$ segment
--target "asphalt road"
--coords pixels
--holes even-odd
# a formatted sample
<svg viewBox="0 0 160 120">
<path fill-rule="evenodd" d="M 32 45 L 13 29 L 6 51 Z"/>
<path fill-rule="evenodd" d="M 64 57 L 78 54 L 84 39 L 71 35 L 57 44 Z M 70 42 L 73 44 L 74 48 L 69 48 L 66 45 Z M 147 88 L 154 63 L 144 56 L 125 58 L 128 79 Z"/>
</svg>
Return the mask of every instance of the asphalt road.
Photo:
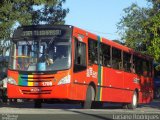
<svg viewBox="0 0 160 120">
<path fill-rule="evenodd" d="M 159 120 L 160 118 L 160 100 L 154 100 L 152 103 L 148 104 L 140 105 L 136 110 L 132 110 L 122 109 L 122 106 L 119 104 L 105 104 L 103 108 L 101 109 L 82 109 L 80 105 L 78 104 L 43 104 L 41 109 L 37 109 L 32 106 L 34 106 L 33 102 L 24 102 L 12 103 L 9 105 L 0 103 L 0 120 L 48 120 L 96 120 L 108 120 L 106 119 L 112 120 L 110 119 L 118 120 L 123 119 L 128 120 L 134 119 L 139 120 L 137 119 L 144 120 L 142 119 L 149 120 Z"/>
</svg>

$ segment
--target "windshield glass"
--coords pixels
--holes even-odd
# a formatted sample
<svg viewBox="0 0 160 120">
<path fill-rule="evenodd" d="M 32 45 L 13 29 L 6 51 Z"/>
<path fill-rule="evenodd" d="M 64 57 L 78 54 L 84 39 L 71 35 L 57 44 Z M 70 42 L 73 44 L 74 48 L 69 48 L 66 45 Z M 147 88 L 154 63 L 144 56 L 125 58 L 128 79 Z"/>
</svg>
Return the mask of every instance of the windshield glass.
<svg viewBox="0 0 160 120">
<path fill-rule="evenodd" d="M 16 41 L 13 40 L 10 56 L 9 68 L 14 70 L 25 71 L 51 71 L 68 69 L 70 67 L 71 63 L 71 43 L 69 39 L 59 38 L 58 37 L 46 38 L 41 37 L 36 39 L 32 39 L 14 40 Z"/>
</svg>

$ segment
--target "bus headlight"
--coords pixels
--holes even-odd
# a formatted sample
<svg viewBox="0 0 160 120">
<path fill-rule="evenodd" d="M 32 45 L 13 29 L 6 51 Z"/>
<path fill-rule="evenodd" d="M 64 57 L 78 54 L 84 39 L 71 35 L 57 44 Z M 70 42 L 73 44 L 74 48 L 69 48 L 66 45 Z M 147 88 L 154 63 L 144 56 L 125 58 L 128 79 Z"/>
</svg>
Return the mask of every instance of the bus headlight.
<svg viewBox="0 0 160 120">
<path fill-rule="evenodd" d="M 68 75 L 66 76 L 59 81 L 58 84 L 59 85 L 63 84 L 67 84 L 70 83 L 70 75 Z"/>
<path fill-rule="evenodd" d="M 9 84 L 17 85 L 16 81 L 11 77 L 9 77 L 8 76 L 7 81 Z"/>
</svg>

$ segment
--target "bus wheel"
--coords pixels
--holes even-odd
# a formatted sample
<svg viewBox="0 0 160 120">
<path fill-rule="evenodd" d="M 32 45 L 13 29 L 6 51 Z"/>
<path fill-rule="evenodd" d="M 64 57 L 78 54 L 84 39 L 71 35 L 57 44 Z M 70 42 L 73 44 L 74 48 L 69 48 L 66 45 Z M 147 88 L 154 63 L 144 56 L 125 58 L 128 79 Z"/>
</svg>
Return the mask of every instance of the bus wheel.
<svg viewBox="0 0 160 120">
<path fill-rule="evenodd" d="M 136 108 L 138 104 L 138 95 L 136 91 L 134 91 L 132 98 L 132 102 L 129 104 L 127 106 L 128 109 L 136 109 Z"/>
<path fill-rule="evenodd" d="M 42 106 L 42 100 L 41 99 L 37 99 L 35 100 L 34 101 L 34 108 L 41 108 Z"/>
<path fill-rule="evenodd" d="M 83 108 L 86 109 L 91 109 L 92 105 L 92 101 L 94 101 L 95 96 L 95 92 L 93 87 L 90 85 L 89 85 L 87 90 L 86 97 L 85 102 L 84 100 Z"/>
</svg>

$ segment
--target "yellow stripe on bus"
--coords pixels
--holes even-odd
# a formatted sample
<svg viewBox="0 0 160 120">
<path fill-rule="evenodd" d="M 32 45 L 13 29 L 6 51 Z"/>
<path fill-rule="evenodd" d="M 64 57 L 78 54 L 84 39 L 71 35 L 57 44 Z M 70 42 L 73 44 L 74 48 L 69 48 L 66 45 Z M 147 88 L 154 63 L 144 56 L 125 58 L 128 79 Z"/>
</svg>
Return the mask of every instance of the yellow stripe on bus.
<svg viewBox="0 0 160 120">
<path fill-rule="evenodd" d="M 28 82 L 28 86 L 33 86 L 33 82 Z"/>
<path fill-rule="evenodd" d="M 33 78 L 33 75 L 28 75 L 28 78 Z"/>
<path fill-rule="evenodd" d="M 100 96 L 100 101 L 102 101 L 102 92 L 103 80 L 103 67 L 101 65 L 101 83 Z"/>
</svg>

